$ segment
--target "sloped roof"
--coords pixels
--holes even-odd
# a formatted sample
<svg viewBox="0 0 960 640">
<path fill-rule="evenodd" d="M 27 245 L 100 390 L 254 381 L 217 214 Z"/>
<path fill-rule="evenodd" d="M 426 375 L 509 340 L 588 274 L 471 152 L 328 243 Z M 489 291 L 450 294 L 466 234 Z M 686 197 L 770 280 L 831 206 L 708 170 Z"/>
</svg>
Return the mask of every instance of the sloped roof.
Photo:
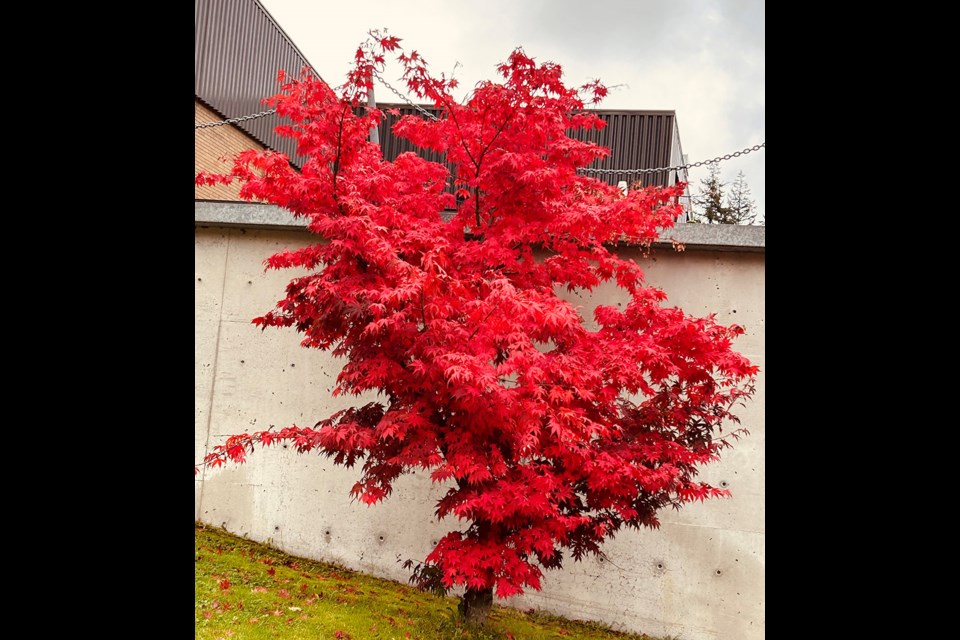
<svg viewBox="0 0 960 640">
<path fill-rule="evenodd" d="M 277 72 L 281 69 L 296 75 L 305 65 L 321 71 L 310 63 L 258 0 L 195 0 L 195 96 L 225 118 L 238 118 L 268 110 L 261 100 L 278 92 Z M 660 110 L 601 110 L 594 112 L 609 125 L 601 130 L 571 132 L 573 137 L 592 141 L 611 148 L 611 155 L 589 166 L 595 169 L 634 169 L 667 167 L 683 164 L 675 112 Z M 277 135 L 274 130 L 281 120 L 274 114 L 236 123 L 239 127 L 263 145 L 286 154 L 297 167 L 305 160 L 296 153 L 294 141 Z M 630 173 L 590 174 L 612 185 L 624 180 L 631 184 L 639 178 L 646 187 L 653 184 L 672 184 L 679 180 L 686 180 L 686 171 L 679 173 L 662 171 L 654 173 Z M 379 130 L 385 159 L 393 159 L 402 151 L 414 150 L 432 160 L 441 160 L 434 154 L 413 149 L 409 142 L 395 138 L 390 131 L 398 117 L 387 113 Z M 377 102 L 381 109 L 396 108 L 404 115 L 417 113 L 410 105 Z M 427 111 L 437 113 L 434 108 L 424 106 Z"/>
<path fill-rule="evenodd" d="M 305 66 L 312 66 L 292 41 L 257 0 L 195 0 L 195 96 L 225 118 L 236 118 L 269 110 L 261 100 L 278 92 L 277 73 L 280 69 L 296 74 Z M 297 155 L 294 142 L 273 132 L 281 120 L 274 114 L 236 124 L 263 145 L 287 154 L 296 164 Z"/>
<path fill-rule="evenodd" d="M 587 168 L 607 170 L 669 167 L 683 164 L 675 113 L 669 110 L 599 110 L 592 111 L 608 125 L 600 130 L 588 130 L 571 131 L 570 136 L 577 139 L 590 141 L 610 148 L 611 153 L 608 157 L 590 164 Z M 441 162 L 442 158 L 438 153 L 416 149 L 409 141 L 393 136 L 389 131 L 401 116 L 418 114 L 414 108 L 405 104 L 382 103 L 378 101 L 376 106 L 384 112 L 384 119 L 379 128 L 379 137 L 385 160 L 393 160 L 402 152 L 413 151 L 429 160 Z M 672 184 L 679 180 L 686 180 L 686 171 L 681 171 L 679 177 L 673 172 L 664 171 L 640 174 L 636 173 L 593 173 L 585 172 L 610 184 L 626 181 L 631 184 L 638 180 L 642 181 L 643 186 Z M 438 116 L 439 111 L 431 106 L 422 105 L 425 111 Z M 399 116 L 388 113 L 388 109 L 399 110 Z"/>
</svg>

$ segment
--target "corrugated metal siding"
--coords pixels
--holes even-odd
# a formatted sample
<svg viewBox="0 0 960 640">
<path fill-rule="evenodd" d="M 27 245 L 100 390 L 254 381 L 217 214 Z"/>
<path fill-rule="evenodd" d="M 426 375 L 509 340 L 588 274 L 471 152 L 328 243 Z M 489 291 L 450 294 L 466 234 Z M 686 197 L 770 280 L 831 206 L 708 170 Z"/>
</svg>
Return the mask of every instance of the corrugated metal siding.
<svg viewBox="0 0 960 640">
<path fill-rule="evenodd" d="M 598 110 L 593 112 L 608 124 L 604 129 L 572 131 L 568 134 L 575 139 L 593 142 L 609 148 L 611 153 L 608 157 L 590 164 L 588 168 L 605 169 L 632 169 L 666 167 L 672 166 L 671 157 L 675 139 L 675 115 L 673 111 L 628 111 Z M 617 184 L 620 180 L 632 184 L 639 180 L 645 186 L 671 184 L 671 172 L 661 171 L 653 173 L 590 174 L 610 184 Z"/>
<path fill-rule="evenodd" d="M 277 92 L 276 74 L 280 68 L 296 76 L 304 66 L 310 66 L 307 60 L 257 0 L 195 0 L 195 96 L 227 118 L 239 117 L 267 110 L 261 99 Z M 604 169 L 630 169 L 674 166 L 683 163 L 674 111 L 631 111 L 597 110 L 596 114 L 608 124 L 604 129 L 570 132 L 573 137 L 594 142 L 611 148 L 611 156 L 595 163 L 589 167 Z M 298 167 L 304 159 L 296 154 L 294 141 L 278 136 L 273 130 L 280 122 L 275 114 L 240 123 L 237 125 L 265 146 L 285 152 Z M 404 151 L 416 151 L 429 160 L 443 161 L 437 154 L 415 150 L 407 141 L 397 139 L 390 133 L 397 116 L 386 114 L 386 118 L 380 127 L 380 138 L 386 160 L 391 160 Z M 676 172 L 661 171 L 656 173 L 590 174 L 612 185 L 624 180 L 631 184 L 639 179 L 644 186 L 673 184 L 677 178 Z M 410 105 L 378 104 L 381 109 L 396 108 L 404 115 L 416 113 Z"/>
<path fill-rule="evenodd" d="M 670 166 L 679 166 L 687 164 L 680 140 L 679 129 L 674 117 L 673 130 L 673 141 L 671 147 L 670 162 Z M 687 222 L 692 206 L 689 185 L 684 191 L 684 195 L 680 197 L 679 202 L 684 207 L 684 212 L 678 220 L 678 222 Z M 682 168 L 678 170 L 670 172 L 669 181 L 670 185 L 679 182 L 689 183 L 689 173 L 687 168 Z"/>
<path fill-rule="evenodd" d="M 408 105 L 379 103 L 375 106 L 382 111 L 384 117 L 378 128 L 378 133 L 383 156 L 386 161 L 393 161 L 402 153 L 411 151 L 429 161 L 446 164 L 451 176 L 455 176 L 455 166 L 451 163 L 446 163 L 443 155 L 434 151 L 415 147 L 410 141 L 393 135 L 392 131 L 393 127 L 402 117 L 410 115 L 421 115 L 417 110 Z M 422 104 L 423 109 L 435 116 L 439 117 L 441 110 Z M 450 193 L 455 192 L 451 180 L 447 184 L 446 191 Z M 399 115 L 394 115 L 387 112 L 392 109 L 399 111 Z"/>
<path fill-rule="evenodd" d="M 428 160 L 436 162 L 444 162 L 442 155 L 430 150 L 421 150 L 405 139 L 399 138 L 393 135 L 392 130 L 393 126 L 404 116 L 420 114 L 413 107 L 406 105 L 381 103 L 377 103 L 377 108 L 381 110 L 384 116 L 378 128 L 381 147 L 384 159 L 391 162 L 402 153 L 412 151 Z M 424 106 L 424 110 L 439 118 L 440 111 L 432 107 Z M 389 108 L 398 110 L 400 115 L 395 115 L 388 113 Z M 453 166 L 448 164 L 449 169 L 453 170 Z"/>
<path fill-rule="evenodd" d="M 261 99 L 278 93 L 277 71 L 283 69 L 295 76 L 310 63 L 256 0 L 195 0 L 195 95 L 227 118 L 235 118 L 267 110 Z M 279 136 L 273 131 L 280 121 L 274 114 L 237 124 L 241 128 L 266 146 L 285 153 L 299 166 L 303 158 L 297 155 L 294 141 Z"/>
<path fill-rule="evenodd" d="M 592 163 L 588 168 L 609 169 L 633 169 L 675 166 L 683 163 L 679 161 L 681 152 L 674 111 L 599 111 L 594 112 L 608 125 L 600 130 L 582 130 L 568 132 L 571 137 L 596 143 L 610 148 L 611 154 L 605 159 Z M 385 118 L 378 130 L 385 160 L 393 160 L 402 152 L 413 151 L 429 160 L 442 162 L 440 155 L 434 152 L 420 151 L 407 141 L 392 136 L 392 127 L 400 117 L 418 114 L 411 106 L 397 104 L 378 103 L 377 107 L 384 112 Z M 634 173 L 588 174 L 612 185 L 624 180 L 631 184 L 640 178 L 645 186 L 674 184 L 677 172 L 662 171 L 653 173 L 639 174 Z M 387 113 L 387 109 L 398 109 L 402 116 L 396 116 Z M 429 113 L 438 114 L 436 109 L 424 107 Z"/>
</svg>

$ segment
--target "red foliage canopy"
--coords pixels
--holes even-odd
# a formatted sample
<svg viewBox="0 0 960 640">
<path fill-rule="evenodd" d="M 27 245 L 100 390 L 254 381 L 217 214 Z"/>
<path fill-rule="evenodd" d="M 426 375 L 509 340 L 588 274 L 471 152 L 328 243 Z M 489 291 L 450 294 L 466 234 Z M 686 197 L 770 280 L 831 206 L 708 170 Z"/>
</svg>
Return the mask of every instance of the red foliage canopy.
<svg viewBox="0 0 960 640">
<path fill-rule="evenodd" d="M 339 94 L 306 71 L 269 101 L 294 124 L 280 128 L 308 158 L 299 174 L 280 153 L 249 151 L 239 154 L 229 176 L 198 175 L 198 184 L 242 180 L 242 196 L 270 201 L 302 217 L 324 241 L 302 249 L 280 252 L 265 261 L 269 268 L 306 267 L 310 274 L 293 279 L 278 307 L 253 321 L 262 326 L 293 327 L 303 335 L 302 346 L 328 350 L 345 359 L 335 394 L 379 392 L 384 400 L 338 412 L 315 425 L 233 436 L 206 458 L 207 465 L 242 460 L 255 444 L 290 440 L 300 452 L 318 450 L 347 467 L 362 459 L 362 475 L 351 492 L 366 504 L 383 500 L 400 474 L 421 469 L 449 489 L 437 504 L 436 517 L 456 516 L 467 524 L 443 537 L 425 560 L 446 586 L 496 590 L 501 598 L 540 586 L 541 568 L 560 567 L 564 548 L 578 560 L 623 527 L 657 527 L 659 509 L 728 493 L 696 480 L 698 466 L 716 459 L 729 440 L 717 435 L 737 401 L 751 394 L 756 367 L 730 348 L 740 329 L 664 306 L 665 293 L 646 284 L 640 266 L 610 249 L 620 240 L 648 243 L 677 218 L 682 187 L 622 191 L 576 171 L 609 150 L 567 137 L 570 130 L 604 126 L 601 120 L 585 110 L 584 96 L 595 102 L 606 93 L 601 83 L 567 89 L 558 64 L 538 64 L 518 48 L 498 69 L 503 81 L 480 83 L 462 104 L 450 96 L 456 81 L 431 76 L 421 55 L 400 51 L 398 39 L 373 33 L 374 39 L 357 50 L 356 65 Z M 408 152 L 387 163 L 367 135 L 383 115 L 362 105 L 373 74 L 389 51 L 398 51 L 408 89 L 441 109 L 438 121 L 408 115 L 393 130 L 420 148 L 440 152 L 457 167 L 455 172 Z M 559 291 L 589 291 L 611 280 L 631 298 L 623 308 L 602 305 L 594 310 L 595 330 Z M 446 222 L 440 213 L 455 206 L 457 212 Z M 444 190 L 452 179 L 457 197 Z"/>
</svg>

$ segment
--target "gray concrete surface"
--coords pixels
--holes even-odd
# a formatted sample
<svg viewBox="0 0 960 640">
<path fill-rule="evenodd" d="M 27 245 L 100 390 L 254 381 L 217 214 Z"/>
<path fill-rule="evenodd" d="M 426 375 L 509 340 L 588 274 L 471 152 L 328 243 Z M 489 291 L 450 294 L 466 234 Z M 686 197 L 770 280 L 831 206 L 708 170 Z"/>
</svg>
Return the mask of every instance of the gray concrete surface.
<svg viewBox="0 0 960 640">
<path fill-rule="evenodd" d="M 252 229 L 305 229 L 305 224 L 287 211 L 274 205 L 230 202 L 199 201 L 195 202 L 195 225 L 202 227 L 234 227 Z M 682 223 L 664 232 L 662 245 L 667 245 L 672 238 L 690 249 L 728 251 L 765 251 L 765 226 L 723 225 L 713 225 Z"/>
<path fill-rule="evenodd" d="M 684 253 L 657 247 L 646 256 L 633 252 L 650 282 L 665 289 L 670 303 L 698 316 L 715 311 L 720 322 L 736 322 L 747 330 L 735 345 L 761 368 L 756 395 L 740 415 L 751 434 L 701 474 L 704 481 L 728 484 L 734 498 L 687 505 L 682 511 L 664 511 L 660 530 L 624 531 L 606 546 L 609 562 L 592 559 L 545 574 L 543 591 L 509 599 L 506 604 L 522 608 L 535 607 L 569 617 L 602 621 L 619 629 L 698 640 L 761 640 L 764 636 L 764 465 L 764 261 L 762 228 L 717 229 L 685 224 L 691 235 L 676 238 L 688 245 Z M 326 353 L 300 348 L 298 334 L 290 330 L 260 330 L 250 322 L 281 298 L 293 271 L 265 272 L 262 261 L 277 250 L 309 244 L 314 238 L 287 221 L 276 207 L 198 203 L 195 236 L 195 461 L 229 434 L 292 424 L 309 425 L 360 398 L 332 398 L 329 393 L 340 364 Z M 354 569 L 405 582 L 409 575 L 396 559 L 422 559 L 439 536 L 458 525 L 456 521 L 433 522 L 434 504 L 445 488 L 431 485 L 427 474 L 404 475 L 387 501 L 371 507 L 352 502 L 348 494 L 359 473 L 334 466 L 321 456 L 298 456 L 292 449 L 269 448 L 255 452 L 244 465 L 204 470 L 195 479 L 196 519 L 260 541 L 267 541 L 291 553 L 340 563 Z M 612 288 L 600 288 L 591 299 L 577 300 L 584 305 L 615 302 L 620 293 Z M 724 250 L 707 249 L 718 241 L 727 242 Z"/>
</svg>

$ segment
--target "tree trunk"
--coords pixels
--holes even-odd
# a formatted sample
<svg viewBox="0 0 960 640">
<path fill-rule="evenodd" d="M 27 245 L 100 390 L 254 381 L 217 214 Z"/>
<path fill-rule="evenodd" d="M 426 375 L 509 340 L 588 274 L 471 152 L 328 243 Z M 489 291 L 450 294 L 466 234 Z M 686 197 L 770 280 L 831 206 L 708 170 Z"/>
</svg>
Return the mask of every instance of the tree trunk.
<svg viewBox="0 0 960 640">
<path fill-rule="evenodd" d="M 461 617 L 468 625 L 480 627 L 484 626 L 492 605 L 493 595 L 492 588 L 481 590 L 476 590 L 467 588 L 458 606 L 458 610 Z"/>
</svg>

